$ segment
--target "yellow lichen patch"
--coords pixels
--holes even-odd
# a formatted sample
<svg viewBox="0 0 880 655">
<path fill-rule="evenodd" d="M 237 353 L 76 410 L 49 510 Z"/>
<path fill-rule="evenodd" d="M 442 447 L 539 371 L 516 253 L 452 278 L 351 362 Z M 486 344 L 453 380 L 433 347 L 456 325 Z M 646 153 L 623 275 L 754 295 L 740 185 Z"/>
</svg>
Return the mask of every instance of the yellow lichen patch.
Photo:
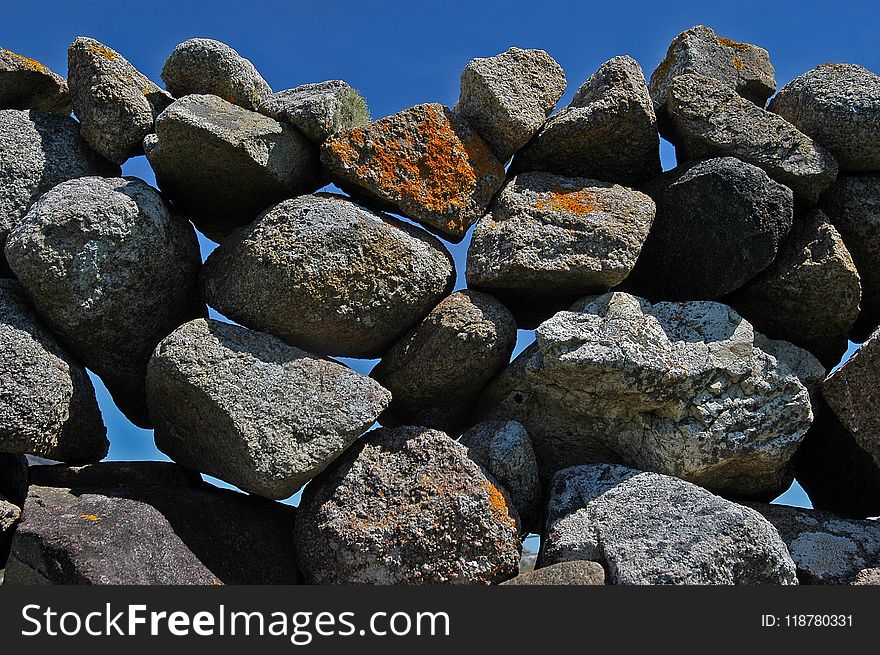
<svg viewBox="0 0 880 655">
<path fill-rule="evenodd" d="M 510 525 L 511 527 L 515 527 L 516 521 L 511 517 L 507 503 L 502 492 L 494 485 L 487 481 L 481 481 L 481 485 L 486 489 L 488 495 L 488 499 L 491 510 L 500 522 Z"/>
<path fill-rule="evenodd" d="M 732 64 L 734 68 L 738 71 L 742 70 L 744 67 L 744 63 L 739 57 L 735 56 L 734 56 L 732 60 Z"/>
<path fill-rule="evenodd" d="M 829 62 L 821 64 L 816 68 L 830 68 L 836 70 L 840 70 L 846 68 L 845 64 Z"/>
<path fill-rule="evenodd" d="M 47 67 L 38 61 L 10 51 L 6 51 L 12 56 L 20 61 L 29 69 L 38 72 L 49 74 L 50 72 Z"/>
<path fill-rule="evenodd" d="M 600 209 L 597 194 L 592 191 L 584 189 L 578 190 L 563 189 L 558 187 L 537 201 L 534 205 L 538 209 L 555 211 L 568 213 L 580 216 L 592 213 Z"/>
<path fill-rule="evenodd" d="M 741 52 L 745 52 L 751 49 L 751 45 L 750 44 L 738 42 L 727 38 L 718 36 L 716 38 L 719 43 L 724 46 L 732 48 L 737 51 Z"/>
<path fill-rule="evenodd" d="M 214 585 L 221 585 L 222 587 L 223 583 L 220 580 L 215 578 L 216 579 L 212 579 L 211 584 Z"/>
<path fill-rule="evenodd" d="M 80 515 L 80 518 L 93 522 L 94 522 L 102 520 L 102 518 L 96 515 L 92 514 L 84 514 Z"/>
<path fill-rule="evenodd" d="M 105 46 L 101 44 L 89 44 L 88 47 L 89 51 L 96 55 L 103 57 L 109 61 L 113 61 L 117 57 L 117 53 Z"/>
</svg>

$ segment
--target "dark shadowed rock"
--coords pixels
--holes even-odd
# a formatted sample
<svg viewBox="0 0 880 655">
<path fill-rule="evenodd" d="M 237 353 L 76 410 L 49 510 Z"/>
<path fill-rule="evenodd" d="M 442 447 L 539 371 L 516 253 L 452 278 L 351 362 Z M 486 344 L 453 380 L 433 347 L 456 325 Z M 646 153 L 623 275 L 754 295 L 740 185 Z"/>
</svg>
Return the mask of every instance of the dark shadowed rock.
<svg viewBox="0 0 880 655">
<path fill-rule="evenodd" d="M 869 586 L 880 586 L 880 567 L 874 567 L 876 568 L 865 569 L 859 572 L 851 583 L 852 585 Z"/>
<path fill-rule="evenodd" d="M 516 577 L 500 584 L 517 586 L 526 585 L 554 586 L 565 585 L 605 585 L 606 576 L 604 568 L 599 563 L 590 561 L 569 561 L 557 563 L 540 569 L 520 574 Z"/>
<path fill-rule="evenodd" d="M 67 82 L 40 62 L 0 47 L 0 109 L 36 110 L 69 115 L 71 110 Z"/>
<path fill-rule="evenodd" d="M 296 128 L 314 143 L 319 144 L 337 132 L 370 123 L 370 115 L 366 102 L 359 92 L 342 80 L 333 80 L 324 82 L 307 84 L 272 94 L 259 103 L 256 110 L 279 121 L 288 123 Z"/>
<path fill-rule="evenodd" d="M 26 495 L 28 483 L 28 467 L 27 458 L 22 455 L 0 452 L 0 495 L 5 497 L 14 504 L 19 505 L 23 504 Z"/>
</svg>

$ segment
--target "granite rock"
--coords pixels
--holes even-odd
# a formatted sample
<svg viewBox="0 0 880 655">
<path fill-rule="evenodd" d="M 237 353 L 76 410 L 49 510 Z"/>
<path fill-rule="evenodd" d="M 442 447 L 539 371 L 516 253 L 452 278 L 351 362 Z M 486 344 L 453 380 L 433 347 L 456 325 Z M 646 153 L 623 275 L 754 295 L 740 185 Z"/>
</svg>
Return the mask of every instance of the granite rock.
<svg viewBox="0 0 880 655">
<path fill-rule="evenodd" d="M 516 577 L 500 584 L 517 586 L 528 585 L 550 586 L 591 585 L 605 585 L 606 576 L 604 568 L 599 563 L 590 561 L 564 561 L 543 568 L 520 574 Z"/>
<path fill-rule="evenodd" d="M 38 61 L 0 47 L 0 109 L 34 110 L 69 115 L 71 111 L 68 86 L 65 80 Z"/>
<path fill-rule="evenodd" d="M 288 123 L 304 134 L 312 142 L 319 145 L 335 133 L 348 129 L 361 126 L 370 122 L 370 115 L 366 102 L 359 92 L 342 80 L 333 80 L 317 83 L 310 83 L 269 95 L 256 106 L 257 111 L 281 122 Z"/>
</svg>

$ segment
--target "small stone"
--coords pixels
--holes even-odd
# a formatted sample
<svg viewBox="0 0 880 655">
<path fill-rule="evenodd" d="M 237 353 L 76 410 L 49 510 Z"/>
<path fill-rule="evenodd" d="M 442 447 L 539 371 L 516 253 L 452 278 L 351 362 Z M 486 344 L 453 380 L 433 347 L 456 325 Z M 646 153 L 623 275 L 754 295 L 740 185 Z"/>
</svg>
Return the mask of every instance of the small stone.
<svg viewBox="0 0 880 655">
<path fill-rule="evenodd" d="M 308 584 L 495 584 L 516 576 L 521 550 L 517 518 L 503 492 L 468 458 L 466 449 L 442 433 L 417 426 L 375 430 L 359 441 L 306 488 L 298 509 L 295 538 L 300 567 Z"/>
<path fill-rule="evenodd" d="M 516 324 L 512 315 L 500 302 L 491 296 L 465 289 L 446 297 L 417 325 L 399 339 L 385 354 L 370 374 L 391 392 L 393 400 L 380 419 L 382 425 L 419 425 L 443 431 L 450 435 L 456 435 L 471 422 L 471 414 L 483 389 L 508 363 L 516 341 Z"/>
<path fill-rule="evenodd" d="M 287 498 L 328 465 L 373 424 L 392 396 L 374 381 L 338 363 L 312 356 L 273 337 L 219 321 L 198 319 L 182 325 L 159 343 L 147 369 L 147 397 L 155 427 L 156 446 L 180 465 L 212 475 L 249 492 L 275 499 Z"/>
<path fill-rule="evenodd" d="M 164 64 L 161 75 L 167 89 L 176 98 L 192 95 L 215 95 L 229 102 L 249 110 L 256 110 L 258 105 L 273 92 L 251 62 L 229 46 L 216 40 L 204 38 L 194 38 L 177 45 Z"/>
<path fill-rule="evenodd" d="M 570 104 L 548 119 L 532 140 L 518 152 L 511 165 L 511 172 L 543 171 L 624 184 L 640 183 L 660 173 L 659 142 L 655 115 L 642 70 L 634 59 L 626 55 L 608 60 L 580 87 Z"/>
<path fill-rule="evenodd" d="M 68 50 L 68 62 L 70 94 L 73 109 L 80 122 L 80 134 L 96 151 L 111 161 L 121 165 L 131 157 L 143 153 L 143 141 L 145 136 L 153 131 L 156 116 L 173 102 L 173 98 L 136 69 L 117 52 L 91 38 L 77 37 Z"/>
<path fill-rule="evenodd" d="M 538 130 L 553 110 L 566 88 L 566 79 L 562 67 L 544 50 L 512 48 L 494 57 L 472 59 L 461 74 L 459 99 L 453 111 L 471 124 L 492 149 L 500 161 L 507 162 Z"/>
<path fill-rule="evenodd" d="M 604 585 L 606 577 L 604 568 L 599 563 L 588 561 L 567 561 L 557 563 L 543 568 L 521 574 L 510 580 L 500 583 L 504 585 L 537 585 L 541 586 Z"/>
<path fill-rule="evenodd" d="M 36 110 L 65 115 L 69 115 L 71 111 L 67 82 L 40 62 L 0 47 L 0 109 Z"/>
<path fill-rule="evenodd" d="M 213 95 L 189 95 L 173 103 L 156 119 L 156 133 L 145 138 L 144 148 L 160 187 L 177 207 L 192 219 L 197 228 L 211 239 L 219 242 L 237 228 L 255 220 L 260 213 L 282 199 L 312 191 L 321 186 L 316 150 L 298 131 L 271 118 L 241 108 Z"/>
<path fill-rule="evenodd" d="M 880 586 L 880 567 L 874 567 L 876 568 L 865 569 L 859 572 L 852 582 L 851 585 Z"/>
<path fill-rule="evenodd" d="M 378 357 L 424 317 L 452 288 L 455 275 L 453 259 L 436 238 L 413 226 L 366 209 L 340 196 L 325 194 L 314 196 L 303 196 L 279 203 L 260 216 L 254 223 L 229 238 L 208 257 L 202 273 L 203 294 L 208 303 L 230 319 L 248 327 L 272 334 L 313 353 L 355 357 Z"/>
<path fill-rule="evenodd" d="M 553 480 L 539 565 L 543 567 L 564 561 L 587 560 L 598 562 L 608 571 L 608 583 L 628 585 L 670 585 L 797 584 L 795 565 L 776 529 L 756 511 L 720 498 L 697 486 L 676 478 L 607 464 L 577 466 L 558 471 Z"/>
<path fill-rule="evenodd" d="M 318 145 L 337 132 L 364 125 L 370 122 L 370 115 L 366 102 L 359 92 L 342 80 L 332 80 L 318 83 L 307 84 L 272 94 L 259 103 L 256 110 L 283 123 L 288 123 L 304 134 L 309 140 Z"/>
<path fill-rule="evenodd" d="M 485 211 L 495 193 L 504 181 L 504 167 L 472 127 L 439 103 L 418 105 L 377 121 L 336 134 L 325 142 L 321 151 L 321 160 L 334 182 L 353 195 L 378 203 L 379 207 L 408 216 L 439 235 L 455 243 L 460 242 L 469 228 Z"/>
<path fill-rule="evenodd" d="M 10 234 L 6 246 L 6 258 L 41 317 L 68 351 L 103 380 L 120 410 L 138 427 L 151 427 L 145 400 L 146 365 L 156 344 L 181 323 L 206 312 L 198 293 L 197 276 L 201 263 L 198 243 L 192 225 L 170 211 L 156 190 L 137 178 L 86 177 L 64 182 L 42 196 Z"/>
<path fill-rule="evenodd" d="M 536 172 L 519 174 L 509 181 L 494 200 L 489 213 L 477 222 L 468 251 L 467 264 L 468 286 L 494 294 L 512 310 L 521 328 L 532 328 L 584 295 L 604 292 L 622 282 L 633 269 L 654 218 L 655 206 L 650 197 L 628 188 L 583 178 L 570 178 L 552 174 Z"/>
<path fill-rule="evenodd" d="M 838 162 L 841 172 L 867 172 L 880 170 L 880 76 L 856 64 L 827 63 L 819 66 L 796 78 L 783 87 L 770 103 L 769 110 L 781 116 L 828 149 Z"/>
</svg>

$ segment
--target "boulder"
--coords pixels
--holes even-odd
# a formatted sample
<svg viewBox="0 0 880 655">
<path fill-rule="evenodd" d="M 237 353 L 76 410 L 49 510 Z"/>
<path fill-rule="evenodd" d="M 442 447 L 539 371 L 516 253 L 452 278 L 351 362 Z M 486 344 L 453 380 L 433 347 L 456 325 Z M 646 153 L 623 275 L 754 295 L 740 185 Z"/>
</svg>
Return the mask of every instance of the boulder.
<svg viewBox="0 0 880 655">
<path fill-rule="evenodd" d="M 467 450 L 442 433 L 416 426 L 374 430 L 354 445 L 305 489 L 298 511 L 295 534 L 298 562 L 306 582 L 316 584 L 497 584 L 516 575 L 521 552 L 517 517 L 506 496 L 467 456 Z"/>
<path fill-rule="evenodd" d="M 880 586 L 880 567 L 874 567 L 876 568 L 865 569 L 859 572 L 851 584 L 853 585 L 866 586 Z"/>
<path fill-rule="evenodd" d="M 455 275 L 453 259 L 436 238 L 413 226 L 366 209 L 340 196 L 324 194 L 287 200 L 269 209 L 249 226 L 228 239 L 207 258 L 202 275 L 203 294 L 209 304 L 229 318 L 245 326 L 264 331 L 316 353 L 358 357 L 378 357 L 451 291 Z"/>
<path fill-rule="evenodd" d="M 249 492 L 274 499 L 287 498 L 328 465 L 372 425 L 392 396 L 374 381 L 338 363 L 313 356 L 274 337 L 218 321 L 198 319 L 182 325 L 159 343 L 147 369 L 147 398 L 155 429 L 156 447 L 184 467 L 210 474 Z"/>
<path fill-rule="evenodd" d="M 0 47 L 0 109 L 36 110 L 69 115 L 71 111 L 67 81 L 38 61 Z"/>
<path fill-rule="evenodd" d="M 200 265 L 199 245 L 191 225 L 170 211 L 156 191 L 138 178 L 114 178 L 86 177 L 62 183 L 43 195 L 9 236 L 5 251 L 8 262 L 44 321 L 70 353 L 102 379 L 122 412 L 139 427 L 150 427 L 144 389 L 147 363 L 156 343 L 183 322 L 206 312 L 198 294 L 197 276 Z"/>
<path fill-rule="evenodd" d="M 342 80 L 330 80 L 325 82 L 306 84 L 290 89 L 271 94 L 258 104 L 256 111 L 282 122 L 290 124 L 306 136 L 309 140 L 318 145 L 337 132 L 364 125 L 370 122 L 370 115 L 366 102 L 359 92 Z"/>
<path fill-rule="evenodd" d="M 606 576 L 604 568 L 600 564 L 590 561 L 564 561 L 539 569 L 523 573 L 510 580 L 500 583 L 504 585 L 515 585 L 564 586 L 605 585 Z"/>
</svg>

